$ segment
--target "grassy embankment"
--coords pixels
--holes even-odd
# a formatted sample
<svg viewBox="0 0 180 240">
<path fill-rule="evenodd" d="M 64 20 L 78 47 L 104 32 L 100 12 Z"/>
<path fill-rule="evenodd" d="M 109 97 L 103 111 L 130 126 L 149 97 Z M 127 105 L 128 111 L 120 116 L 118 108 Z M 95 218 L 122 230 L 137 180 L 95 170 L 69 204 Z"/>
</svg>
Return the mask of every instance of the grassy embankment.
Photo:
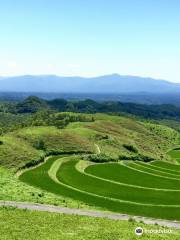
<svg viewBox="0 0 180 240">
<path fill-rule="evenodd" d="M 37 239 L 38 240 L 42 239 L 47 240 L 51 239 L 56 240 L 80 240 L 82 239 L 87 240 L 94 239 L 98 240 L 102 239 L 125 240 L 140 239 L 149 240 L 153 239 L 160 240 L 176 240 L 180 238 L 180 234 L 178 230 L 172 229 L 172 234 L 145 234 L 140 237 L 135 235 L 134 231 L 137 226 L 147 230 L 151 229 L 156 230 L 167 231 L 167 228 L 163 228 L 156 225 L 146 225 L 142 223 L 137 223 L 135 222 L 103 219 L 80 216 L 70 215 L 66 215 L 53 213 L 41 212 L 25 210 L 20 210 L 12 208 L 0 208 L 0 232 L 1 240 L 7 240 L 5 239 L 13 240 L 15 239 L 22 240 L 26 239 L 31 240 Z"/>
</svg>

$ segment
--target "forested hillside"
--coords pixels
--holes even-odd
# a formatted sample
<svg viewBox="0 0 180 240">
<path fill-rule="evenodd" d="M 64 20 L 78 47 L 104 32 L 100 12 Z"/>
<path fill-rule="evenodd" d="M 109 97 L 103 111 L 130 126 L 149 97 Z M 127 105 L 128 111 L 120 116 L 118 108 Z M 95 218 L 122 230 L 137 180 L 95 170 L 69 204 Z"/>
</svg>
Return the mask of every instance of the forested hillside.
<svg viewBox="0 0 180 240">
<path fill-rule="evenodd" d="M 73 101 L 62 99 L 46 100 L 33 96 L 17 102 L 11 101 L 0 101 L 0 112 L 7 113 L 16 113 L 14 114 L 23 113 L 34 113 L 38 111 L 46 110 L 65 112 L 69 112 L 92 113 L 123 113 L 135 115 L 143 118 L 150 119 L 169 119 L 180 120 L 180 108 L 173 105 L 164 104 L 162 105 L 150 105 L 130 103 L 123 103 L 115 101 L 111 101 L 97 102 L 90 99 L 77 101 L 73 100 Z"/>
</svg>

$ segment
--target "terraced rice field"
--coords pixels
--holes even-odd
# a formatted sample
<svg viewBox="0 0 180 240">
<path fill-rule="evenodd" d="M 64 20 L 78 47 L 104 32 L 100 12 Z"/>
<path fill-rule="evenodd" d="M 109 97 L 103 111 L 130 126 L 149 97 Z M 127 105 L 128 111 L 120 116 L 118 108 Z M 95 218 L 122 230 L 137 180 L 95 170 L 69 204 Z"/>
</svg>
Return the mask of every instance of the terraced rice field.
<svg viewBox="0 0 180 240">
<path fill-rule="evenodd" d="M 20 176 L 20 180 L 40 188 L 56 194 L 72 198 L 103 209 L 115 212 L 159 218 L 180 220 L 180 165 L 172 165 L 174 164 L 159 161 L 155 161 L 151 163 L 134 162 L 130 161 L 115 163 L 94 164 L 81 160 L 81 156 L 73 155 L 71 156 L 58 156 L 49 158 L 45 163 L 33 169 L 26 171 Z M 180 151 L 175 150 L 177 154 L 173 155 L 173 151 L 171 151 L 171 156 L 177 159 L 180 155 Z"/>
</svg>

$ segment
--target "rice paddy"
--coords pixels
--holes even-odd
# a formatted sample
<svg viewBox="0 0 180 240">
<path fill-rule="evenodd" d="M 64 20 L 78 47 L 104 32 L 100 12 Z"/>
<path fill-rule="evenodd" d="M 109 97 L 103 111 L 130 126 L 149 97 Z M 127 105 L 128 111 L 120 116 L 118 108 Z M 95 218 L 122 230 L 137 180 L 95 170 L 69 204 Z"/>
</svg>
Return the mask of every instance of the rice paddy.
<svg viewBox="0 0 180 240">
<path fill-rule="evenodd" d="M 82 161 L 82 155 L 72 155 L 68 156 L 58 156 L 49 158 L 45 163 L 33 169 L 26 171 L 20 176 L 20 180 L 32 185 L 53 193 L 80 201 L 92 206 L 96 206 L 106 210 L 115 212 L 159 218 L 180 220 L 180 165 L 176 165 L 166 162 L 154 161 L 151 163 L 147 163 L 128 161 L 113 163 L 94 164 Z M 84 164 L 78 164 L 81 160 Z M 81 167 L 83 165 L 86 167 Z"/>
</svg>

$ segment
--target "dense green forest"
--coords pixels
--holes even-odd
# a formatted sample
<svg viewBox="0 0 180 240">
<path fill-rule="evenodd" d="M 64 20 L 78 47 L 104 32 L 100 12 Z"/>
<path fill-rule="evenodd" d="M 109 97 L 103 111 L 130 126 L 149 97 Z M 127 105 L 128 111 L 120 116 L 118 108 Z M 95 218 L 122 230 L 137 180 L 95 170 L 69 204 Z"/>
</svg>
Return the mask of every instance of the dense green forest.
<svg viewBox="0 0 180 240">
<path fill-rule="evenodd" d="M 109 101 L 103 102 L 96 102 L 89 99 L 81 101 L 68 101 L 64 99 L 56 99 L 48 101 L 35 96 L 31 96 L 21 101 L 0 101 L 0 134 L 20 128 L 30 126 L 57 126 L 58 128 L 62 128 L 68 125 L 69 122 L 82 121 L 94 121 L 93 117 L 80 115 L 66 114 L 68 112 L 91 114 L 96 113 L 105 113 L 113 115 L 128 116 L 139 119 L 147 121 L 152 121 L 156 123 L 162 123 L 179 131 L 180 129 L 179 125 L 180 117 L 180 108 L 172 105 L 144 105 L 132 103 L 125 103 Z"/>
<path fill-rule="evenodd" d="M 172 105 L 167 104 L 161 105 L 147 105 L 131 103 L 124 103 L 112 101 L 99 102 L 89 99 L 78 101 L 68 101 L 64 99 L 56 99 L 48 101 L 39 98 L 34 96 L 31 96 L 20 102 L 0 101 L 0 112 L 6 112 L 19 114 L 26 113 L 34 113 L 41 110 L 46 110 L 66 112 L 94 113 L 105 113 L 109 112 L 113 113 L 117 113 L 121 112 L 139 116 L 146 118 L 155 119 L 165 119 L 163 118 L 170 119 L 180 119 L 180 108 Z"/>
</svg>

